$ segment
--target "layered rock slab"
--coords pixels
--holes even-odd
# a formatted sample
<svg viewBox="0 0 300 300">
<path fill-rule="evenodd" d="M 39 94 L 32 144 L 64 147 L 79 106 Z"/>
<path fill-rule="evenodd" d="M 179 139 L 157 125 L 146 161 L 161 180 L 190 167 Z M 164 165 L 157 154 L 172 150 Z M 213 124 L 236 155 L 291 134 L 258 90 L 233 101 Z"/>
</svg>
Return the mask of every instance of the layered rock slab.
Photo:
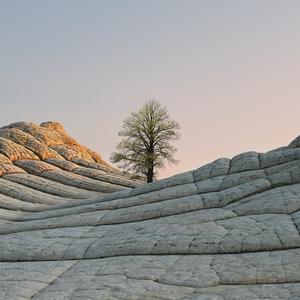
<svg viewBox="0 0 300 300">
<path fill-rule="evenodd" d="M 153 299 L 219 300 L 242 299 L 300 299 L 300 157 L 299 138 L 286 147 L 265 153 L 247 152 L 230 159 L 219 159 L 196 170 L 177 175 L 151 184 L 144 185 L 114 169 L 109 169 L 109 165 L 96 162 L 92 152 L 74 158 L 79 146 L 71 147 L 69 154 L 62 150 L 62 142 L 72 144 L 72 140 L 59 136 L 55 145 L 51 142 L 52 134 L 36 134 L 36 127 L 29 129 L 22 123 L 16 127 L 33 136 L 57 152 L 57 157 L 40 158 L 42 154 L 34 152 L 40 159 L 33 160 L 27 156 L 12 163 L 23 171 L 19 173 L 5 173 L 1 179 L 10 185 L 0 187 L 2 195 L 0 217 L 0 299 Z M 89 180 L 95 180 L 100 183 L 98 187 L 110 189 L 100 191 L 88 187 Z M 16 184 L 23 199 L 13 198 L 16 193 Z M 60 126 L 51 125 L 50 128 L 60 130 Z M 20 145 L 33 145 L 32 141 Z M 3 164 L 10 164 L 4 157 Z M 119 191 L 113 192 L 115 187 L 119 187 Z M 42 197 L 41 192 L 49 197 Z M 55 171 L 55 175 L 48 175 Z"/>
<path fill-rule="evenodd" d="M 15 211 L 37 211 L 56 206 L 58 204 L 72 203 L 77 199 L 85 199 L 125 189 L 131 189 L 145 182 L 138 180 L 133 180 L 130 175 L 116 169 L 103 160 L 99 154 L 80 144 L 73 138 L 69 136 L 61 124 L 54 122 L 45 122 L 40 125 L 24 122 L 19 122 L 0 128 L 0 206 L 4 211 L 4 215 L 10 216 L 14 219 Z M 13 199 L 9 205 L 7 201 L 9 197 Z"/>
</svg>

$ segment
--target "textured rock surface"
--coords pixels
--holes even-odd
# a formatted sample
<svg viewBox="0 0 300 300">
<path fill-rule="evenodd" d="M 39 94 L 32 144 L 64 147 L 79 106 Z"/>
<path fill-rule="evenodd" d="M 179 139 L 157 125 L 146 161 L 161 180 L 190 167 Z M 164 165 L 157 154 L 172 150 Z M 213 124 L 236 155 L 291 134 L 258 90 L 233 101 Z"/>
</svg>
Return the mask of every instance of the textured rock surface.
<svg viewBox="0 0 300 300">
<path fill-rule="evenodd" d="M 239 300 L 273 299 L 284 300 L 300 299 L 300 149 L 299 138 L 286 147 L 263 154 L 252 152 L 243 153 L 231 159 L 219 159 L 196 170 L 177 175 L 151 184 L 143 185 L 112 168 L 96 154 L 69 138 L 59 124 L 47 123 L 41 126 L 24 123 L 17 123 L 0 130 L 0 223 L 0 299 L 105 299 L 118 300 L 122 299 Z"/>
</svg>

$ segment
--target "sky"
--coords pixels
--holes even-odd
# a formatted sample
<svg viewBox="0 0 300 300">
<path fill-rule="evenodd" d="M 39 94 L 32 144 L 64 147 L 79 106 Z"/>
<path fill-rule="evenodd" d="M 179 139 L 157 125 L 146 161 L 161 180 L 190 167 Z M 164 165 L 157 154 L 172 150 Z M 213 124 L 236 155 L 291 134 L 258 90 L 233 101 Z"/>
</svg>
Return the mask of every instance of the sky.
<svg viewBox="0 0 300 300">
<path fill-rule="evenodd" d="M 118 135 L 122 122 L 132 111 L 137 111 L 148 99 L 155 99 L 167 107 L 169 115 L 181 125 L 181 139 L 176 144 L 178 151 L 175 157 L 180 161 L 178 165 L 168 166 L 160 172 L 160 178 L 197 168 L 220 157 L 232 157 L 238 153 L 252 150 L 262 152 L 287 144 L 300 134 L 300 1 L 296 0 L 138 0 L 25 0 L 0 0 L 0 127 L 19 120 L 39 123 L 52 120 L 63 123 L 67 131 L 80 142 L 97 151 L 108 161 L 119 140 Z"/>
</svg>

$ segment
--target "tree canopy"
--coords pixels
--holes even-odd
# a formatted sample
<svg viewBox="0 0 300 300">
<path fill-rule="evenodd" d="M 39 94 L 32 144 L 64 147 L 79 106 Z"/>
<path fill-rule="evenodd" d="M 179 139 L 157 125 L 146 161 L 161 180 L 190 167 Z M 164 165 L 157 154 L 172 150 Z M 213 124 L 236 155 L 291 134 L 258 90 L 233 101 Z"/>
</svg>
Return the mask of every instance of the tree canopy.
<svg viewBox="0 0 300 300">
<path fill-rule="evenodd" d="M 170 118 L 166 108 L 158 102 L 154 100 L 150 100 L 144 104 L 142 108 L 136 112 L 131 112 L 130 116 L 124 120 L 119 134 L 122 138 L 121 142 L 117 145 L 117 151 L 112 154 L 111 161 L 118 164 L 119 167 L 137 175 L 145 175 L 147 178 L 147 182 L 152 182 L 154 177 L 157 175 L 157 170 L 165 166 L 165 162 L 174 163 L 178 163 L 174 156 L 177 150 L 172 143 L 180 138 L 179 131 L 180 127 L 178 123 Z"/>
</svg>

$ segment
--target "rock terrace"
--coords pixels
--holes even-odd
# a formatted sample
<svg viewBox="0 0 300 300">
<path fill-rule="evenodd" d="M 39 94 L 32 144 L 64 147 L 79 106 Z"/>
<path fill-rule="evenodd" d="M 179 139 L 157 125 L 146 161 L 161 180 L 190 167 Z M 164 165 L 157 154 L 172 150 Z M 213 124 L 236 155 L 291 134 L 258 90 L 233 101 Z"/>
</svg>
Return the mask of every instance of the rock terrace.
<svg viewBox="0 0 300 300">
<path fill-rule="evenodd" d="M 51 299 L 56 300 L 69 299 L 138 300 L 142 299 L 181 300 L 258 300 L 263 299 L 294 300 L 300 298 L 300 138 L 295 139 L 289 146 L 265 153 L 247 152 L 230 159 L 222 158 L 197 169 L 149 184 L 136 180 L 112 167 L 96 153 L 81 145 L 67 135 L 61 124 L 49 122 L 38 125 L 21 122 L 0 128 L 0 299 Z"/>
</svg>

